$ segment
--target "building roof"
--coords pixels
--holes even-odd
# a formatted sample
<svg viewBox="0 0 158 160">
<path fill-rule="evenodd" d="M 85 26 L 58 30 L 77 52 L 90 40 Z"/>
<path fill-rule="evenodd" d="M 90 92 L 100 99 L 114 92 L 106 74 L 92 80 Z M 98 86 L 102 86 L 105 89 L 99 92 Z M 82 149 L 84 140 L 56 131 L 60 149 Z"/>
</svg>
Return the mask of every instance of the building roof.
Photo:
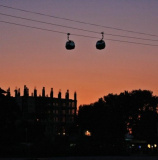
<svg viewBox="0 0 158 160">
<path fill-rule="evenodd" d="M 6 91 L 0 88 L 0 94 L 4 93 L 8 93 Z"/>
</svg>

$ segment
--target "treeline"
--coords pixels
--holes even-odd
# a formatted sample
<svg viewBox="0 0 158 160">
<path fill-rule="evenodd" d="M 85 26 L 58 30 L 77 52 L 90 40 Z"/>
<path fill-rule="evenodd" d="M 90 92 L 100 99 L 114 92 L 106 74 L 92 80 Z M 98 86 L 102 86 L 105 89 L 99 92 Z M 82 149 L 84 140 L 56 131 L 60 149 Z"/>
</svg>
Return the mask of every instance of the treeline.
<svg viewBox="0 0 158 160">
<path fill-rule="evenodd" d="M 125 92 L 118 94 L 120 95 L 114 94 L 110 94 L 99 99 L 98 102 L 92 103 L 94 104 L 80 106 L 78 114 L 78 122 L 80 126 L 83 131 L 88 129 L 92 134 L 92 141 L 91 139 L 92 145 L 96 145 L 100 147 L 102 151 L 116 153 L 120 153 L 126 151 L 126 147 L 127 147 L 125 139 L 132 136 L 132 139 L 142 141 L 145 143 L 156 144 L 158 143 L 158 112 L 157 108 L 158 104 L 158 98 L 151 93 L 153 92 L 146 90 L 135 90 L 131 92 Z"/>
<path fill-rule="evenodd" d="M 47 117 L 44 125 L 41 123 L 32 123 L 27 121 L 23 121 L 22 113 L 18 105 L 13 97 L 7 96 L 0 94 L 0 157 L 13 156 L 18 156 L 23 157 L 27 156 L 44 157 L 50 156 L 81 155 L 121 155 L 129 154 L 129 143 L 126 139 L 130 138 L 130 141 L 139 141 L 148 144 L 158 144 L 158 97 L 154 96 L 152 92 L 147 90 L 134 90 L 130 92 L 126 91 L 119 94 L 109 94 L 100 99 L 96 102 L 88 105 L 83 105 L 79 107 L 78 114 L 75 123 L 70 129 L 68 135 L 62 136 L 57 136 L 52 139 L 51 134 L 45 134 L 45 130 L 51 123 L 49 117 Z M 34 119 L 34 115 L 31 116 L 30 119 Z"/>
</svg>

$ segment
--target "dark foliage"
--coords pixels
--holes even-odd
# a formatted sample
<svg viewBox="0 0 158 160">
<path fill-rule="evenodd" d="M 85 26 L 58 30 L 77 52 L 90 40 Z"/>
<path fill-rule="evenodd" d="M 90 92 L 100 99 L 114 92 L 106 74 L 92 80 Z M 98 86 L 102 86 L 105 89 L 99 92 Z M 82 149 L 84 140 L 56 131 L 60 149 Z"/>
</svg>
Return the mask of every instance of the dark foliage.
<svg viewBox="0 0 158 160">
<path fill-rule="evenodd" d="M 142 140 L 148 143 L 158 144 L 158 113 L 157 115 L 158 98 L 152 95 L 152 92 L 147 90 L 135 90 L 131 92 L 126 91 L 118 95 L 116 94 L 110 94 L 101 98 L 96 102 L 89 105 L 84 105 L 79 107 L 78 115 L 76 119 L 76 123 L 71 127 L 67 136 L 57 136 L 52 139 L 51 135 L 45 132 L 46 128 L 52 125 L 48 116 L 44 117 L 47 123 L 44 125 L 39 121 L 32 121 L 36 119 L 36 115 L 30 115 L 30 121 L 25 120 L 20 109 L 14 99 L 14 98 L 1 93 L 0 96 L 0 142 L 1 140 L 0 149 L 0 157 L 13 156 L 39 156 L 41 157 L 79 155 L 116 155 L 127 154 L 125 136 L 128 133 L 132 134 L 135 140 Z M 85 136 L 85 130 L 91 132 L 91 136 Z"/>
<path fill-rule="evenodd" d="M 112 152 L 121 152 L 121 149 L 124 149 L 125 145 L 125 134 L 129 133 L 133 135 L 135 139 L 140 140 L 144 140 L 147 142 L 157 143 L 158 133 L 157 134 L 158 125 L 157 127 L 158 121 L 158 115 L 156 111 L 157 104 L 157 97 L 153 96 L 151 91 L 145 90 L 135 90 L 131 92 L 126 91 L 118 95 L 110 94 L 98 100 L 98 102 L 88 105 L 80 106 L 78 114 L 78 122 L 80 126 L 82 134 L 86 130 L 90 130 L 92 133 L 92 137 L 93 145 L 102 149 L 110 152 L 112 147 Z"/>
</svg>

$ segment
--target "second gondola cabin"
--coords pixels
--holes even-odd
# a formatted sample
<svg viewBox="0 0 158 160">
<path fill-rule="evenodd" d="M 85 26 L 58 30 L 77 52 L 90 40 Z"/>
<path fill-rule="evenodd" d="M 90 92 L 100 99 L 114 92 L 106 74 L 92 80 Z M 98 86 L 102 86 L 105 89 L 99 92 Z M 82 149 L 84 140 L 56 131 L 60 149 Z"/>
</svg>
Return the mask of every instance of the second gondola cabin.
<svg viewBox="0 0 158 160">
<path fill-rule="evenodd" d="M 66 46 L 65 46 L 67 50 L 71 50 L 75 48 L 75 43 L 71 40 L 70 40 L 66 42 Z"/>
<path fill-rule="evenodd" d="M 100 50 L 104 49 L 106 45 L 104 41 L 105 40 L 99 40 L 98 42 L 97 40 L 96 47 L 96 48 Z"/>
</svg>

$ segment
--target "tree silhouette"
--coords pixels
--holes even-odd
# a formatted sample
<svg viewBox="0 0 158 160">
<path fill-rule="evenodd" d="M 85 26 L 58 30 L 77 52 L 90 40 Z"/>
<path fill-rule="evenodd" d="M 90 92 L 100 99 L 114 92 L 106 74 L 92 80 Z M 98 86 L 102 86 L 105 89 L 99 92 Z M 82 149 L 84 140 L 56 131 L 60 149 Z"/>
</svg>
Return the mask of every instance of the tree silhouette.
<svg viewBox="0 0 158 160">
<path fill-rule="evenodd" d="M 156 141 L 158 135 L 157 133 L 158 115 L 156 112 L 157 101 L 157 97 L 153 96 L 151 91 L 145 90 L 134 90 L 131 92 L 126 91 L 118 95 L 116 94 L 110 94 L 99 99 L 98 102 L 92 103 L 94 104 L 80 106 L 78 114 L 79 124 L 82 131 L 89 129 L 92 133 L 93 140 L 93 144 L 100 146 L 105 149 L 110 148 L 114 148 L 120 152 L 120 145 L 123 146 L 125 142 L 125 134 L 128 133 L 133 135 L 135 139 L 140 139 L 147 141 Z"/>
</svg>

